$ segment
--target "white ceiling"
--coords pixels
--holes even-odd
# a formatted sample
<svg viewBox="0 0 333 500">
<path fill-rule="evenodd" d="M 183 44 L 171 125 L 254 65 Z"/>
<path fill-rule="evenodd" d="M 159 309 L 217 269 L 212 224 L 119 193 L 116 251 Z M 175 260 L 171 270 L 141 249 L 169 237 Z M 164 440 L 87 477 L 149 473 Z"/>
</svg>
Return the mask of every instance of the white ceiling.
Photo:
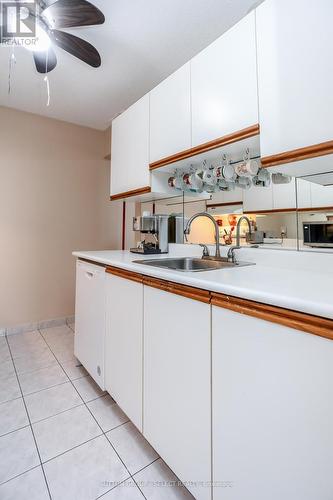
<svg viewBox="0 0 333 500">
<path fill-rule="evenodd" d="M 240 19 L 255 5 L 261 3 L 256 0 L 89 0 L 103 11 L 106 18 L 105 24 L 101 26 L 73 29 L 68 31 L 85 39 L 97 47 L 102 57 L 102 66 L 98 69 L 91 68 L 60 49 L 56 49 L 59 64 L 49 75 L 51 99 L 49 108 L 46 104 L 47 98 L 44 76 L 37 73 L 34 66 L 32 54 L 23 48 L 15 49 L 16 63 L 13 69 L 11 79 L 11 93 L 8 95 L 8 81 L 10 48 L 0 45 L 0 105 L 6 106 L 99 129 L 106 129 L 114 117 L 128 107 L 219 36 Z"/>
</svg>

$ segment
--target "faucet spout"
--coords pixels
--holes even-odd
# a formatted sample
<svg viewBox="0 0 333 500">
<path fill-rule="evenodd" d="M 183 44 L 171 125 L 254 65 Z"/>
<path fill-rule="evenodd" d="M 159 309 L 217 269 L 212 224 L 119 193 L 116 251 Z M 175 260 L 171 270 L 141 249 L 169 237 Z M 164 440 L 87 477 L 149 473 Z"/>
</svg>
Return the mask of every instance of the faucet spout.
<svg viewBox="0 0 333 500">
<path fill-rule="evenodd" d="M 236 245 L 230 247 L 228 252 L 227 257 L 230 262 L 236 263 L 235 250 L 237 250 L 241 248 L 240 243 L 240 228 L 243 221 L 246 221 L 248 225 L 249 229 L 250 236 L 252 231 L 250 219 L 244 215 L 239 218 L 239 219 L 237 223 L 236 234 Z"/>
<path fill-rule="evenodd" d="M 215 231 L 215 243 L 216 241 L 215 258 L 217 259 L 221 259 L 220 251 L 219 234 L 219 229 L 216 221 L 211 215 L 206 212 L 201 212 L 192 216 L 188 221 L 186 227 L 184 231 L 185 238 L 187 241 L 186 236 L 191 233 L 190 232 L 191 225 L 194 220 L 199 217 L 206 217 L 211 220 L 214 225 Z"/>
</svg>

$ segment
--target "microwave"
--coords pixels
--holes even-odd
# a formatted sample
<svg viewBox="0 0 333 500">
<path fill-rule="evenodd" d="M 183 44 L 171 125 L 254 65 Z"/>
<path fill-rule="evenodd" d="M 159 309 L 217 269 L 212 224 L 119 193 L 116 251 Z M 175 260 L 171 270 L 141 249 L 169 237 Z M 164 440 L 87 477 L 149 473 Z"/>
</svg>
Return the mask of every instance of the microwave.
<svg viewBox="0 0 333 500">
<path fill-rule="evenodd" d="M 304 245 L 315 247 L 333 247 L 333 221 L 324 221 L 322 222 L 303 222 L 303 237 Z"/>
</svg>

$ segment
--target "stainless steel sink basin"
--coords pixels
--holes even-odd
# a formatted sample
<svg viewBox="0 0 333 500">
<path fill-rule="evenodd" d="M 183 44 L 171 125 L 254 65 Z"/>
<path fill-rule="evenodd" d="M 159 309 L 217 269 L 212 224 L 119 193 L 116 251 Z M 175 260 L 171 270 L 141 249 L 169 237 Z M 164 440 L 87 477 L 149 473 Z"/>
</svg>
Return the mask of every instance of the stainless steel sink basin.
<svg viewBox="0 0 333 500">
<path fill-rule="evenodd" d="M 203 271 L 216 270 L 226 268 L 242 267 L 243 266 L 253 265 L 252 263 L 242 262 L 237 263 L 233 263 L 226 261 L 221 261 L 198 258 L 188 257 L 182 258 L 176 258 L 154 259 L 146 259 L 133 261 L 134 263 L 163 268 L 179 271 L 186 272 L 196 272 Z"/>
</svg>

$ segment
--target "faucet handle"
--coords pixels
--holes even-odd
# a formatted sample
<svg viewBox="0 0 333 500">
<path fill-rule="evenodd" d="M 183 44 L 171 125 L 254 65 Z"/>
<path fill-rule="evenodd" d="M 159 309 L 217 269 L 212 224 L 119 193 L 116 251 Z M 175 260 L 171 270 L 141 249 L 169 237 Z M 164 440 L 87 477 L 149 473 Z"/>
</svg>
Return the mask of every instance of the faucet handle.
<svg viewBox="0 0 333 500">
<path fill-rule="evenodd" d="M 203 244 L 198 243 L 200 244 L 199 245 L 203 248 L 203 252 L 202 257 L 209 257 L 210 255 L 209 256 L 209 251 L 207 245 Z"/>
<path fill-rule="evenodd" d="M 228 261 L 231 262 L 235 263 L 236 262 L 236 258 L 234 253 L 236 249 L 237 250 L 241 248 L 242 247 L 235 245 L 237 246 L 231 246 L 228 251 L 227 256 Z"/>
</svg>

